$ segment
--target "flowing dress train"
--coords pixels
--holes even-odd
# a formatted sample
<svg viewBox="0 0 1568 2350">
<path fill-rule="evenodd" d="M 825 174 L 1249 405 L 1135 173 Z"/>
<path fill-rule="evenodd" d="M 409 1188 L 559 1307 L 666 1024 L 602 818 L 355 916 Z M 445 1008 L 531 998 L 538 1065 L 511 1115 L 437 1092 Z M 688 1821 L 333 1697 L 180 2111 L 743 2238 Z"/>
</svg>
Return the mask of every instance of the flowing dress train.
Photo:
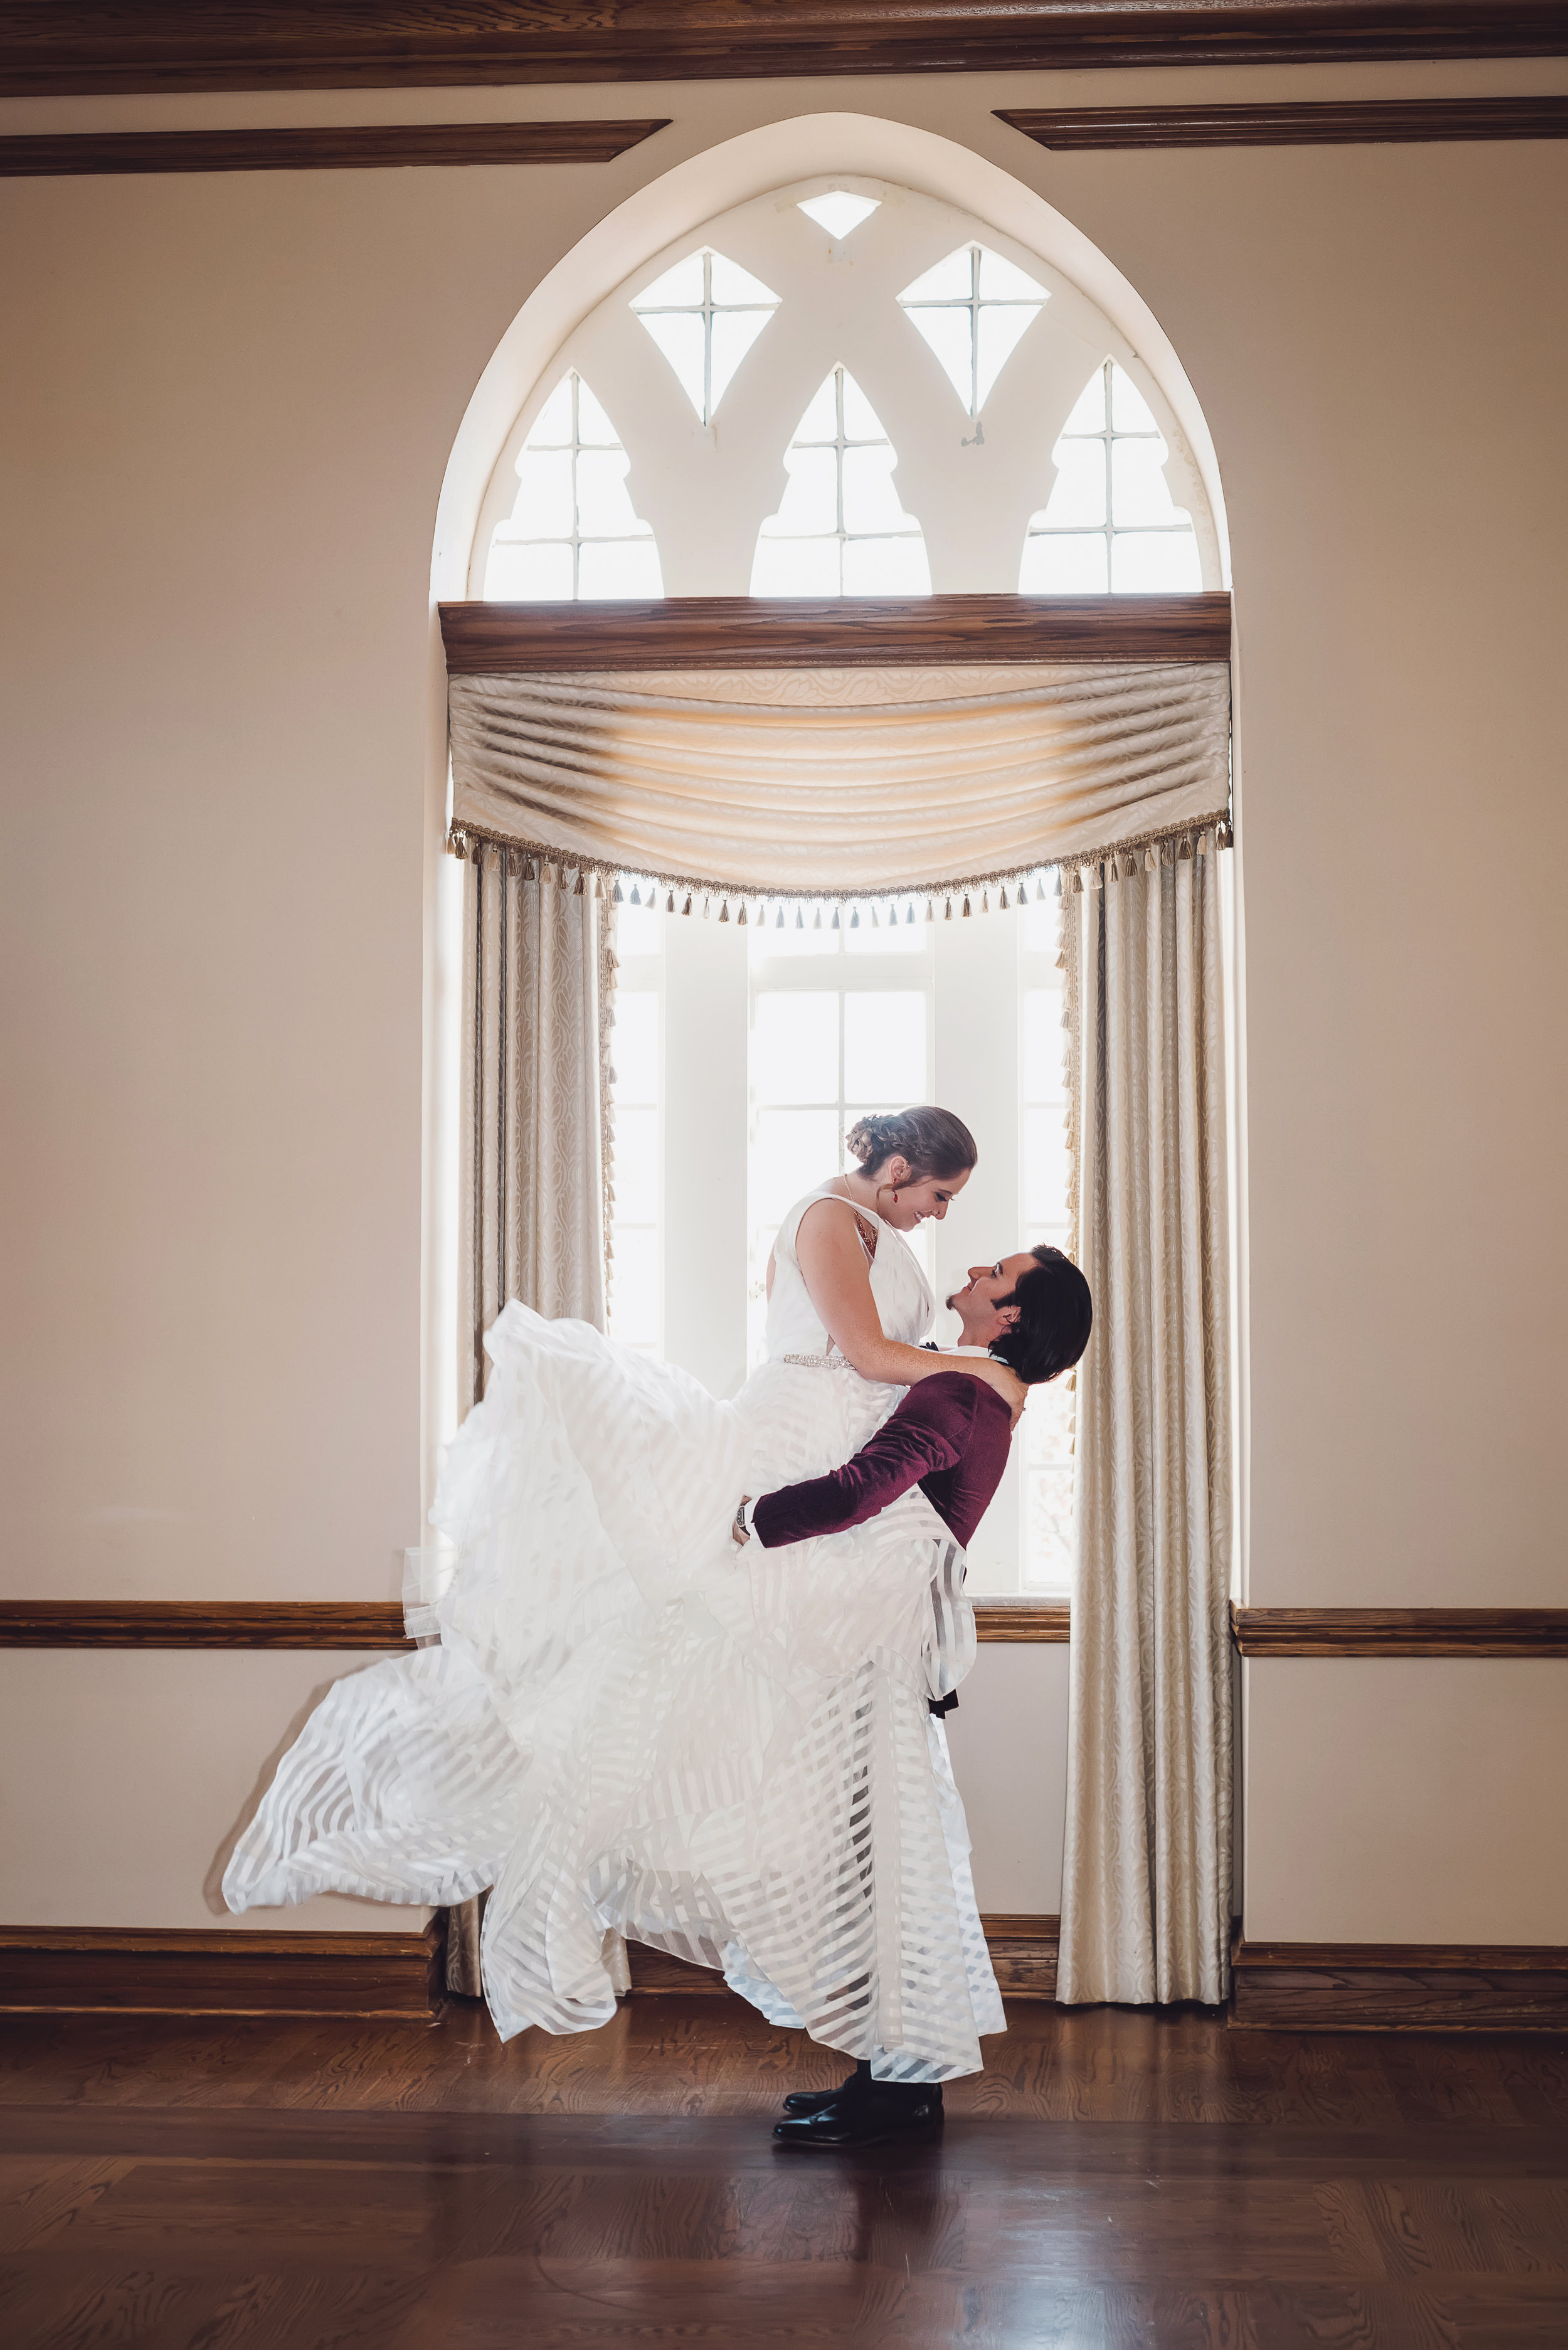
<svg viewBox="0 0 1568 2350">
<path fill-rule="evenodd" d="M 440 1642 L 336 1683 L 283 1759 L 223 1877 L 231 1909 L 293 1902 L 328 1889 L 403 1903 L 455 1904 L 489 1887 L 481 1954 L 485 1995 L 500 2033 L 590 2029 L 615 2012 L 609 1950 L 617 1932 L 714 1968 L 766 2014 L 897 2079 L 943 2079 L 979 2068 L 978 2035 L 1003 2024 L 976 1910 L 961 1805 L 928 1698 L 953 1688 L 973 1658 L 972 1615 L 961 1595 L 962 1554 L 917 1488 L 865 1526 L 770 1552 L 729 1537 L 738 1499 L 837 1467 L 883 1422 L 903 1391 L 866 1382 L 836 1355 L 806 1294 L 794 1248 L 800 1220 L 826 1186 L 797 1203 L 778 1234 L 766 1360 L 732 1404 L 716 1401 L 688 1374 L 628 1352 L 579 1321 L 550 1322 L 514 1302 L 487 1334 L 488 1388 L 450 1447 L 431 1518 L 455 1551 L 455 1573 L 437 1609 Z M 910 1250 L 884 1224 L 868 1270 L 887 1335 L 915 1343 L 930 1325 L 932 1299 Z"/>
</svg>

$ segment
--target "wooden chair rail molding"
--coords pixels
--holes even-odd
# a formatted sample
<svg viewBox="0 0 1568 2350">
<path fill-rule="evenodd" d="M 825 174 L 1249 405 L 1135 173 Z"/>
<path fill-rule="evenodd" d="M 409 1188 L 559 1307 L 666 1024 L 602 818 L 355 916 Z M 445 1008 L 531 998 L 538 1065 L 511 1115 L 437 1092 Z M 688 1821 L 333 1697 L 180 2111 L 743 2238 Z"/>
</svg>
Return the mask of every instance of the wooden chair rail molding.
<svg viewBox="0 0 1568 2350">
<path fill-rule="evenodd" d="M 880 662 L 952 663 L 1066 660 L 1230 660 L 1231 605 L 1228 592 L 1159 596 L 1031 597 L 1013 594 L 938 595 L 917 599 L 676 598 L 643 602 L 516 604 L 478 601 L 442 603 L 440 617 L 449 673 L 464 674 L 561 669 L 863 665 Z"/>
<path fill-rule="evenodd" d="M 0 42 L 0 95 L 584 82 L 1088 67 L 1552 55 L 1568 44 L 1562 0 L 1210 0 L 1204 5 L 1173 0 L 665 0 L 656 11 L 603 0 L 404 0 L 394 11 L 341 0 L 254 0 L 244 8 L 192 7 L 190 0 L 145 0 L 110 11 L 86 0 L 10 0 Z"/>
<path fill-rule="evenodd" d="M 1240 1937 L 1232 1950 L 1233 1991 L 1231 2023 L 1239 2028 L 1335 2032 L 1405 2030 L 1481 2031 L 1568 2030 L 1568 1949 L 1552 1946 L 1253 1944 Z"/>
<path fill-rule="evenodd" d="M 123 174 L 608 162 L 670 124 L 668 119 L 400 125 L 154 132 L 38 134 L 0 137 L 0 178 Z"/>
<path fill-rule="evenodd" d="M 1231 1606 L 1233 1638 L 1241 1655 L 1251 1657 L 1432 1657 L 1568 1658 L 1568 1608 L 1308 1608 L 1253 1607 Z"/>
<path fill-rule="evenodd" d="M 244 2014 L 351 2015 L 427 2020 L 440 2009 L 444 1987 L 444 1925 L 439 1916 L 419 1930 L 348 1933 L 248 1931 L 232 1928 L 143 1931 L 119 1929 L 0 1928 L 0 2012 L 37 2012 Z"/>
<path fill-rule="evenodd" d="M 1568 97 L 1548 97 L 1111 108 L 1071 108 L 997 111 L 997 118 L 1047 149 L 1059 151 L 1170 148 L 1534 140 L 1568 138 Z"/>
<path fill-rule="evenodd" d="M 321 1602 L 0 1601 L 0 1648 L 134 1648 L 277 1649 L 339 1651 L 410 1649 L 400 1603 Z M 1056 1644 L 1068 1641 L 1068 1609 L 1064 1603 L 1003 1599 L 976 1602 L 977 1632 L 981 1641 Z"/>
</svg>

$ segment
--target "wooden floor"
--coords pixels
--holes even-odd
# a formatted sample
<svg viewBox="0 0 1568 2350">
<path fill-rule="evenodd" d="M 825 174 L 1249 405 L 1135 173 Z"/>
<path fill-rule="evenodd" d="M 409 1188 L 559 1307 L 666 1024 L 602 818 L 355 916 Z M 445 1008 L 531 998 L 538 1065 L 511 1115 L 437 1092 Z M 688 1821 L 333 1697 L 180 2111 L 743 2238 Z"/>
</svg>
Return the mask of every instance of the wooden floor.
<svg viewBox="0 0 1568 2350">
<path fill-rule="evenodd" d="M 12 2019 L 0 2026 L 0 2334 L 7 2350 L 549 2350 L 549 2345 L 956 2345 L 989 2350 L 1566 2350 L 1568 2328 L 1568 2043 L 1552 2039 L 1290 2035 L 1232 2032 L 1213 2016 L 1018 2006 L 981 2080 L 950 2089 L 941 2145 L 852 2158 L 778 2152 L 768 2135 L 784 2088 L 838 2078 L 838 2062 L 724 2000 L 641 1999 L 597 2035 L 498 2045 L 482 2012 L 456 2005 L 433 2027 L 309 2022 Z"/>
</svg>

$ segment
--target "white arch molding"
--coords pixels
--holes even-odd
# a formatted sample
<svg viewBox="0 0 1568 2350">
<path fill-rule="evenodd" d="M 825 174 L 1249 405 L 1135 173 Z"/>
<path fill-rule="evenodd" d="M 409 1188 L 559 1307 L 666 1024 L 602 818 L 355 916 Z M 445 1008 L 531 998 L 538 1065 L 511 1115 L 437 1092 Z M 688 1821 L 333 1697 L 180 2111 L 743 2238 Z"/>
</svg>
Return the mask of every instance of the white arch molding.
<svg viewBox="0 0 1568 2350">
<path fill-rule="evenodd" d="M 445 675 L 435 605 L 469 595 L 471 560 L 493 478 L 531 395 L 543 396 L 545 374 L 578 326 L 628 277 L 732 208 L 822 175 L 891 182 L 966 213 L 1053 266 L 1096 307 L 1146 366 L 1180 430 L 1200 478 L 1217 539 L 1222 583 L 1231 575 L 1226 512 L 1218 461 L 1204 413 L 1177 353 L 1147 304 L 1113 263 L 1062 213 L 1005 171 L 963 145 L 911 124 L 839 112 L 809 114 L 761 126 L 702 151 L 634 192 L 564 255 L 527 297 L 478 381 L 454 441 L 441 489 L 432 548 L 427 746 L 422 1347 L 422 1512 L 431 1500 L 440 1450 L 455 1424 L 454 1197 L 461 1009 L 460 873 L 442 850 L 447 802 Z"/>
</svg>

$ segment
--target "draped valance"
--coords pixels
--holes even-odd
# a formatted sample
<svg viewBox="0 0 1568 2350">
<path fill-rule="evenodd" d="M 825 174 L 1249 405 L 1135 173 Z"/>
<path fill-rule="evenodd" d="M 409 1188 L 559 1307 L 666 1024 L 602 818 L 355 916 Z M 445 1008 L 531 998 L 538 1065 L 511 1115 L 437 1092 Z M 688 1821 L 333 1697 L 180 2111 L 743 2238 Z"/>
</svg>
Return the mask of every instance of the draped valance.
<svg viewBox="0 0 1568 2350">
<path fill-rule="evenodd" d="M 592 873 L 633 872 L 673 885 L 756 897 L 857 898 L 1002 879 L 1222 823 L 1229 806 L 1229 672 L 1215 660 L 1103 660 L 507 671 L 453 675 L 450 688 L 454 836 L 505 845 Z"/>
</svg>

